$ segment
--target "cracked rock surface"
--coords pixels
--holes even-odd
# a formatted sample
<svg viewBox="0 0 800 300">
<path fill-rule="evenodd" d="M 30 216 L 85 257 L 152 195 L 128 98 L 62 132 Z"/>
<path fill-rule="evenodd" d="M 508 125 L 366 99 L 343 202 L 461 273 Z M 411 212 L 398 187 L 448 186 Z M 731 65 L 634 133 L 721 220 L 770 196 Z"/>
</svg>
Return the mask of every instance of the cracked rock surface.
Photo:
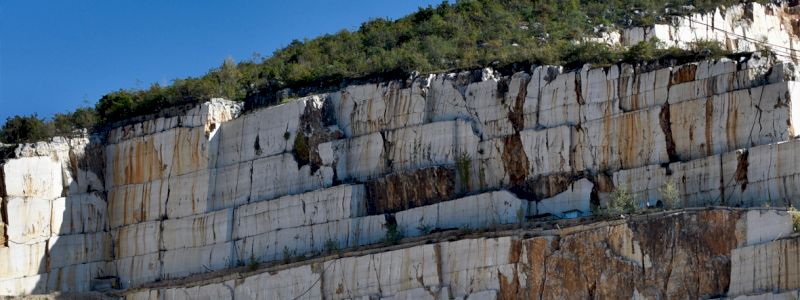
<svg viewBox="0 0 800 300">
<path fill-rule="evenodd" d="M 238 298 L 379 299 L 698 298 L 759 296 L 790 297 L 799 288 L 797 235 L 791 232 L 791 216 L 781 209 L 696 209 L 703 206 L 774 207 L 800 206 L 800 140 L 800 87 L 793 58 L 742 54 L 736 57 L 668 65 L 619 64 L 570 70 L 557 66 L 538 66 L 507 75 L 490 68 L 357 85 L 295 99 L 276 106 L 242 112 L 241 104 L 217 98 L 182 110 L 175 116 L 153 116 L 124 123 L 101 135 L 17 145 L 0 164 L 0 296 L 90 291 L 96 278 L 118 277 L 122 295 L 131 299 Z M 796 9 L 777 5 L 743 4 L 667 24 L 618 32 L 617 43 L 626 44 L 654 36 L 679 47 L 698 39 L 715 38 L 736 51 L 755 46 L 733 34 L 712 34 L 702 22 L 792 46 L 796 43 Z M 636 207 L 643 210 L 664 205 L 663 187 L 670 182 L 683 210 L 624 217 L 593 218 L 607 206 L 614 189 L 628 189 Z"/>
</svg>

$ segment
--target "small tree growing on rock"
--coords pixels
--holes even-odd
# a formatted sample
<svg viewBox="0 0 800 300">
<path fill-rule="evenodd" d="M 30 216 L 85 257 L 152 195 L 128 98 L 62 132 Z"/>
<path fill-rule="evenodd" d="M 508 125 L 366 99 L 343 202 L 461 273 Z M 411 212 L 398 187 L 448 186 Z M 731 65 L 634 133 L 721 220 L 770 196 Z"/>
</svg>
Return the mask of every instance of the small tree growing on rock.
<svg viewBox="0 0 800 300">
<path fill-rule="evenodd" d="M 623 186 L 621 186 L 614 189 L 609 200 L 608 208 L 607 209 L 610 214 L 620 214 L 631 213 L 636 210 L 633 194 L 629 192 L 627 188 Z"/>
<path fill-rule="evenodd" d="M 384 242 L 393 245 L 399 244 L 397 243 L 404 238 L 404 234 L 402 230 L 398 226 L 396 223 L 386 223 L 384 226 L 386 232 L 385 233 Z"/>
<path fill-rule="evenodd" d="M 800 213 L 797 209 L 792 206 L 790 206 L 788 210 L 790 215 L 792 216 L 793 224 L 793 231 L 797 233 L 798 232 L 800 232 Z"/>
<path fill-rule="evenodd" d="M 680 194 L 675 184 L 672 179 L 668 179 L 664 184 L 659 190 L 665 208 L 670 209 L 676 209 L 682 207 L 680 196 Z"/>
<path fill-rule="evenodd" d="M 254 254 L 251 254 L 247 265 L 249 271 L 253 271 L 257 269 L 258 269 L 259 263 L 257 259 L 255 258 Z"/>
</svg>

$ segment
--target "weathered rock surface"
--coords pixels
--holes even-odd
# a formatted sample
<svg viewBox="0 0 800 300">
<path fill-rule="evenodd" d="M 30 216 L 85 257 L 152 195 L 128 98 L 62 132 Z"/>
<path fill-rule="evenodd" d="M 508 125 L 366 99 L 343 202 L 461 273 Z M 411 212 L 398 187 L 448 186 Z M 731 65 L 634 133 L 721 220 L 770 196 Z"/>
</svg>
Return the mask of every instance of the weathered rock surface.
<svg viewBox="0 0 800 300">
<path fill-rule="evenodd" d="M 800 239 L 795 237 L 788 239 L 782 239 L 774 241 L 736 249 L 732 252 L 731 288 L 728 294 L 734 296 L 774 291 L 800 290 Z"/>
<path fill-rule="evenodd" d="M 753 289 L 741 290 L 732 288 L 737 281 L 753 282 L 735 272 L 753 276 L 742 264 L 753 265 L 744 253 L 753 253 L 752 247 L 791 247 L 788 239 L 754 246 L 738 246 L 746 241 L 756 241 L 764 236 L 757 230 L 767 218 L 752 217 L 761 214 L 775 214 L 775 211 L 699 210 L 659 215 L 659 216 L 534 232 L 532 237 L 517 235 L 438 242 L 395 249 L 379 249 L 342 258 L 333 257 L 292 268 L 249 275 L 242 280 L 223 280 L 182 287 L 173 286 L 141 290 L 128 294 L 128 299 L 158 299 L 175 294 L 190 295 L 206 290 L 211 295 L 228 295 L 232 293 L 239 297 L 259 297 L 269 295 L 291 298 L 359 299 L 363 297 L 387 299 L 464 299 L 593 298 L 707 298 L 727 294 L 733 296 L 757 290 Z M 781 272 L 784 277 L 764 274 L 760 282 L 777 292 L 798 288 L 790 283 L 798 280 L 798 273 L 777 266 L 798 265 L 787 262 L 778 264 L 754 264 L 769 268 L 766 272 Z M 774 259 L 796 259 L 794 252 L 764 251 L 776 254 Z M 779 280 L 782 285 L 773 285 L 768 278 Z M 777 218 L 786 221 L 788 214 Z"/>
<path fill-rule="evenodd" d="M 395 173 L 367 183 L 366 188 L 367 195 L 366 200 L 368 214 L 390 213 L 431 204 L 448 199 L 452 199 L 456 193 L 456 179 L 455 170 L 441 167 L 433 167 L 405 173 Z"/>
<path fill-rule="evenodd" d="M 789 48 L 798 44 L 797 28 L 798 24 L 792 21 L 792 13 L 788 1 L 777 5 L 772 4 L 764 5 L 752 2 L 745 4 L 732 6 L 728 8 L 720 7 L 708 13 L 695 13 L 688 17 L 676 18 L 672 24 L 659 24 L 648 27 L 641 27 L 623 30 L 619 39 L 610 41 L 629 45 L 633 45 L 639 42 L 657 38 L 668 46 L 686 47 L 692 42 L 709 40 L 718 41 L 728 49 L 735 52 L 758 51 L 764 41 Z M 787 60 L 796 58 L 784 55 Z"/>
<path fill-rule="evenodd" d="M 775 56 L 757 54 L 674 65 L 619 64 L 570 70 L 555 66 L 537 66 L 528 71 L 505 75 L 490 68 L 352 86 L 241 114 L 241 105 L 219 99 L 120 124 L 105 135 L 19 145 L 0 164 L 0 295 L 89 290 L 92 278 L 117 275 L 123 289 L 162 283 L 163 287 L 126 294 L 134 299 L 213 298 L 449 299 L 572 298 L 698 298 L 759 295 L 790 296 L 798 275 L 788 265 L 796 251 L 788 215 L 777 211 L 689 210 L 574 226 L 608 205 L 611 192 L 622 187 L 630 191 L 636 206 L 800 206 L 798 143 L 800 115 L 798 75 L 795 61 L 777 50 Z M 795 9 L 772 5 L 747 4 L 675 21 L 676 27 L 658 25 L 611 34 L 608 41 L 630 45 L 653 36 L 680 47 L 701 39 L 715 39 L 734 50 L 757 50 L 750 37 L 766 36 L 769 42 L 791 47 L 797 42 Z M 336 250 L 344 254 L 273 271 L 171 285 L 178 278 L 259 263 L 300 260 Z M 490 231 L 519 225 L 520 234 L 495 234 Z M 666 203 L 665 186 L 672 186 L 678 203 Z M 483 238 L 459 236 L 473 230 L 486 231 Z M 448 239 L 421 244 L 418 238 L 444 237 Z M 525 229 L 529 226 L 558 226 L 545 231 Z M 379 249 L 381 243 L 401 244 Z"/>
</svg>

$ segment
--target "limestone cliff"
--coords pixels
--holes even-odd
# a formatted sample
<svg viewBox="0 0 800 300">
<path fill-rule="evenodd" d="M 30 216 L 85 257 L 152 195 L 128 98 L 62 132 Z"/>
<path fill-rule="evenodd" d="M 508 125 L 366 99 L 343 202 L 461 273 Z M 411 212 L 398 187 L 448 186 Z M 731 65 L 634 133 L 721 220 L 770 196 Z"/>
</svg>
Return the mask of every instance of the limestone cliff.
<svg viewBox="0 0 800 300">
<path fill-rule="evenodd" d="M 151 117 L 97 136 L 18 145 L 0 167 L 0 295 L 88 291 L 108 276 L 121 280 L 116 295 L 136 299 L 218 298 L 309 299 L 680 298 L 743 297 L 770 293 L 775 297 L 792 297 L 800 287 L 798 238 L 784 209 L 738 209 L 721 207 L 800 206 L 800 161 L 794 158 L 800 143 L 800 88 L 793 56 L 753 54 L 681 64 L 588 66 L 573 71 L 557 66 L 537 66 L 526 72 L 505 75 L 491 69 L 424 75 L 404 80 L 355 85 L 290 101 L 281 105 L 242 112 L 240 104 L 217 98 L 173 116 Z M 794 9 L 785 6 L 749 4 L 692 17 L 673 26 L 631 29 L 608 41 L 628 44 L 654 35 L 679 47 L 698 39 L 720 39 L 733 50 L 757 50 L 748 36 L 764 35 L 769 42 L 793 47 L 797 39 Z M 630 191 L 641 215 L 594 217 L 609 204 L 610 192 L 623 188 Z M 653 210 L 663 204 L 662 186 L 672 181 L 683 210 Z M 717 34 L 719 27 L 734 33 Z"/>
</svg>

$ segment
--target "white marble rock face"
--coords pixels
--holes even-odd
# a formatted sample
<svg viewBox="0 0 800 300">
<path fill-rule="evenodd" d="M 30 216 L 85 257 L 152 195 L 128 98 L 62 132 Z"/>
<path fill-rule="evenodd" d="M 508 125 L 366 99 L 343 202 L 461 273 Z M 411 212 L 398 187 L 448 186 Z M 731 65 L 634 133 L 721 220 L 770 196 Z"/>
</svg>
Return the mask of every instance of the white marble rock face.
<svg viewBox="0 0 800 300">
<path fill-rule="evenodd" d="M 528 201 L 519 199 L 514 195 L 506 191 L 499 191 L 480 194 L 407 210 L 399 212 L 395 214 L 398 228 L 405 234 L 409 236 L 417 236 L 424 235 L 420 228 L 425 227 L 433 229 L 485 228 L 500 225 L 517 223 L 523 221 L 528 209 Z"/>
<path fill-rule="evenodd" d="M 537 175 L 547 175 L 557 173 L 565 173 L 573 171 L 571 155 L 572 157 L 573 142 L 576 138 L 576 133 L 573 127 L 569 126 L 561 126 L 542 130 L 527 130 L 520 132 L 520 136 L 529 166 L 529 170 L 531 177 Z"/>
<path fill-rule="evenodd" d="M 54 199 L 62 195 L 63 186 L 61 164 L 57 158 L 48 156 L 40 156 L 36 157 L 25 157 L 7 161 L 2 166 L 5 196 L 28 197 L 33 197 L 41 199 Z"/>
<path fill-rule="evenodd" d="M 121 227 L 111 232 L 114 243 L 114 254 L 117 259 L 144 255 L 158 252 L 160 248 L 161 234 L 161 222 L 157 221 L 149 221 Z"/>
<path fill-rule="evenodd" d="M 161 251 L 159 258 L 161 262 L 161 278 L 178 278 L 193 274 L 219 270 L 233 266 L 232 256 L 233 246 L 233 242 L 227 242 L 198 247 Z"/>
<path fill-rule="evenodd" d="M 593 121 L 582 125 L 581 130 L 576 131 L 575 169 L 582 170 L 598 171 L 603 170 L 614 171 L 633 168 L 651 164 L 657 164 L 669 162 L 665 136 L 660 123 L 661 108 L 652 108 L 644 110 L 630 112 L 610 118 Z"/>
<path fill-rule="evenodd" d="M 57 268 L 95 262 L 109 261 L 112 257 L 112 250 L 111 237 L 108 233 L 102 232 L 97 233 L 68 235 L 53 237 L 48 242 L 48 252 L 49 256 L 48 267 L 52 269 Z"/>
<path fill-rule="evenodd" d="M 346 180 L 350 179 L 361 180 L 377 177 L 386 172 L 387 172 L 386 159 L 386 149 L 384 149 L 384 141 L 381 133 L 373 133 L 344 140 L 340 140 L 324 143 L 319 146 L 319 152 L 324 165 L 334 167 L 338 178 L 342 180 Z"/>
<path fill-rule="evenodd" d="M 664 183 L 672 181 L 683 206 L 729 205 L 754 206 L 800 206 L 800 160 L 796 159 L 800 119 L 796 65 L 791 59 L 754 56 L 737 60 L 724 58 L 655 69 L 626 64 L 568 70 L 558 66 L 535 66 L 529 71 L 503 75 L 491 69 L 429 75 L 380 83 L 359 84 L 242 113 L 240 104 L 217 98 L 175 114 L 113 128 L 105 137 L 60 138 L 16 147 L 12 158 L 0 162 L 0 295 L 86 291 L 92 278 L 104 275 L 118 276 L 125 288 L 248 264 L 249 260 L 272 262 L 337 250 L 383 243 L 392 220 L 407 238 L 422 236 L 429 229 L 490 229 L 523 221 L 525 217 L 576 210 L 588 215 L 592 195 L 608 198 L 596 176 L 609 176 L 611 187 L 626 187 L 643 207 L 661 202 Z M 381 253 L 329 259 L 236 279 L 137 291 L 129 299 L 261 298 L 348 299 L 502 299 L 502 286 L 517 275 L 520 284 L 528 284 L 516 261 L 519 241 L 508 238 L 477 238 L 398 248 Z M 676 20 L 676 26 L 659 25 L 607 33 L 602 40 L 630 45 L 656 36 L 668 45 L 686 47 L 695 40 L 719 40 L 730 50 L 755 51 L 756 44 L 738 36 L 765 37 L 773 44 L 795 45 L 798 41 L 791 28 L 789 10 L 774 5 L 744 4 Z M 782 238 L 789 234 L 788 216 L 771 212 L 750 211 L 736 224 L 742 235 L 731 258 L 731 296 L 757 294 L 777 286 L 798 288 L 792 260 L 795 243 Z M 370 181 L 431 167 L 454 171 L 452 199 L 441 199 L 387 215 L 368 215 Z M 535 203 L 509 191 L 543 176 L 569 177 L 565 191 Z M 301 163 L 294 142 L 299 133 L 316 138 L 320 127 L 336 134 L 314 141 L 310 163 Z M 406 177 L 388 188 L 404 194 L 429 193 Z M 632 246 L 622 255 L 637 262 L 642 250 Z M 707 23 L 737 34 L 721 33 L 702 24 Z"/>
<path fill-rule="evenodd" d="M 670 106 L 670 114 L 673 138 L 675 142 L 677 155 L 685 160 L 703 157 L 743 148 L 788 140 L 796 136 L 797 117 L 794 113 L 796 109 L 790 95 L 795 93 L 795 83 L 788 82 L 761 86 L 714 96 L 704 100 L 689 101 Z"/>
<path fill-rule="evenodd" d="M 333 175 L 333 169 L 329 167 L 324 166 L 312 172 L 310 165 L 299 166 L 294 157 L 290 154 L 283 154 L 260 159 L 253 161 L 252 172 L 252 178 L 250 196 L 250 201 L 260 201 L 272 199 L 285 195 L 300 193 L 326 187 L 332 185 Z"/>
<path fill-rule="evenodd" d="M 529 207 L 528 215 L 538 215 L 551 214 L 555 216 L 563 216 L 565 212 L 578 210 L 580 216 L 592 213 L 590 206 L 590 200 L 592 191 L 594 184 L 587 179 L 584 178 L 572 183 L 565 191 L 550 198 L 544 199 L 537 202 L 533 201 L 529 202 Z"/>
<path fill-rule="evenodd" d="M 166 213 L 166 200 L 170 192 L 168 181 L 159 180 L 155 180 L 150 182 L 142 184 L 134 184 L 113 188 L 109 191 L 107 196 L 108 216 L 108 224 L 111 229 L 126 225 L 130 225 L 142 222 L 160 220 Z"/>
<path fill-rule="evenodd" d="M 689 48 L 693 42 L 710 40 L 720 42 L 728 50 L 734 52 L 749 52 L 758 51 L 763 39 L 774 45 L 788 45 L 797 44 L 798 38 L 785 25 L 784 4 L 770 4 L 764 5 L 753 2 L 745 4 L 726 7 L 720 7 L 708 13 L 694 13 L 687 17 L 678 18 L 673 24 L 658 24 L 648 27 L 635 27 L 621 31 L 621 39 L 612 42 L 620 43 L 626 46 L 634 45 L 640 42 L 656 38 L 668 46 L 675 46 L 683 48 Z M 788 60 L 793 58 L 780 58 Z"/>
<path fill-rule="evenodd" d="M 338 220 L 359 217 L 365 215 L 365 191 L 363 185 L 343 185 L 296 195 L 291 195 L 268 201 L 257 202 L 241 206 L 234 211 L 234 237 L 245 237 L 281 229 L 320 224 Z"/>
<path fill-rule="evenodd" d="M 800 274 L 800 259 L 798 259 L 798 244 L 796 239 L 782 239 L 734 249 L 731 254 L 731 287 L 727 294 L 733 296 L 753 294 L 773 290 L 795 290 L 800 288 L 800 279 L 797 274 Z"/>
<path fill-rule="evenodd" d="M 385 142 L 390 145 L 387 150 L 387 157 L 391 160 L 392 170 L 398 172 L 424 168 L 439 165 L 453 165 L 461 153 L 475 157 L 475 152 L 479 139 L 472 130 L 470 125 L 460 120 L 454 121 L 438 122 L 420 126 L 404 128 L 386 133 Z"/>
<path fill-rule="evenodd" d="M 233 209 L 227 209 L 214 212 L 186 217 L 177 219 L 168 219 L 161 222 L 161 250 L 167 250 L 206 246 L 227 241 L 231 239 L 233 216 Z"/>
<path fill-rule="evenodd" d="M 347 137 L 352 137 L 419 124 L 423 121 L 425 106 L 425 98 L 420 94 L 421 90 L 419 84 L 414 84 L 410 87 L 402 87 L 402 83 L 398 81 L 394 81 L 386 83 L 372 84 L 350 86 L 339 92 L 331 94 L 331 99 L 335 112 L 338 125 Z"/>
<path fill-rule="evenodd" d="M 100 193 L 94 192 L 66 197 L 58 198 L 52 201 L 52 208 L 50 220 L 51 235 L 62 235 L 99 232 L 103 231 L 107 229 L 107 205 L 104 195 Z"/>
<path fill-rule="evenodd" d="M 24 198 L 15 197 L 5 200 L 4 208 L 8 214 L 9 218 L 6 232 L 8 241 L 12 244 L 29 244 L 47 241 L 51 234 L 51 227 L 52 200 L 33 198 Z"/>
</svg>

